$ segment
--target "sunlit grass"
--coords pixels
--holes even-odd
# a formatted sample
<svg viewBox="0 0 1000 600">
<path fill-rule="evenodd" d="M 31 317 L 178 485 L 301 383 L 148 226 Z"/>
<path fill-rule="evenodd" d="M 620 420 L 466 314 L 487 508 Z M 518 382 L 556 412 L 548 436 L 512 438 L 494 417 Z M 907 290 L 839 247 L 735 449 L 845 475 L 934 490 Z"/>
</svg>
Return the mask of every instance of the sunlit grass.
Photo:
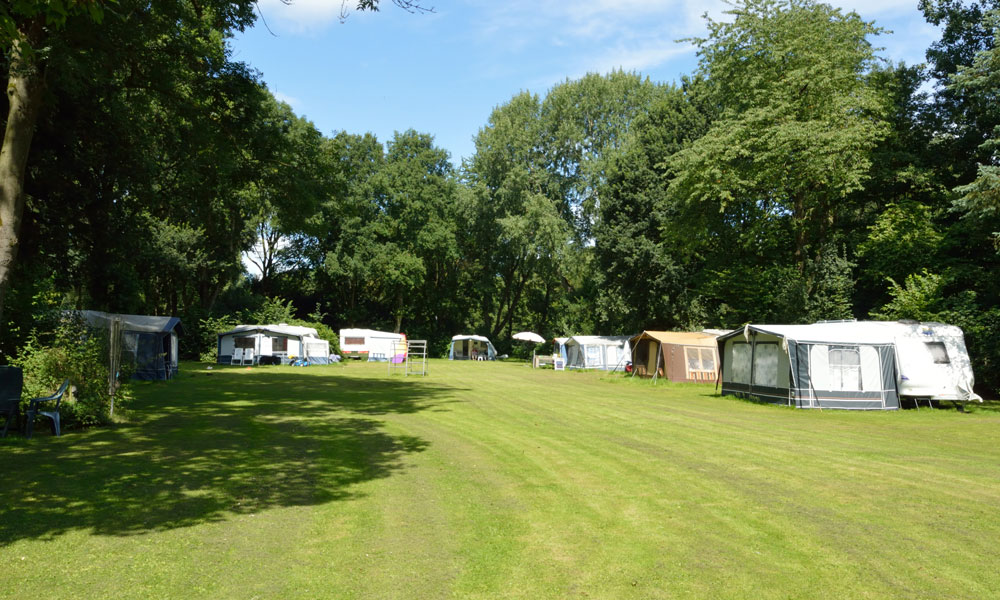
<svg viewBox="0 0 1000 600">
<path fill-rule="evenodd" d="M 520 364 L 433 361 L 428 378 L 389 376 L 384 363 L 315 367 L 213 368 L 188 363 L 175 382 L 141 384 L 127 423 L 109 428 L 0 440 L 4 468 L 0 501 L 0 597 L 21 598 L 803 598 L 983 598 L 1000 596 L 1000 517 L 1000 413 L 932 410 L 866 413 L 792 410 L 717 397 L 712 386 L 631 380 L 601 374 L 537 371 Z"/>
</svg>

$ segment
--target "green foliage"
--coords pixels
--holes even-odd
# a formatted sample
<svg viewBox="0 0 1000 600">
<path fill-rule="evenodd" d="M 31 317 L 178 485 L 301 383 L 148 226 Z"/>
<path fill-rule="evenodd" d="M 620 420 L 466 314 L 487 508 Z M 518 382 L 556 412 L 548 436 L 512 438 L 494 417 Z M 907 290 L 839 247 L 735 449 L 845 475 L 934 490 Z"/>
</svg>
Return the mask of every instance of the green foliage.
<svg viewBox="0 0 1000 600">
<path fill-rule="evenodd" d="M 1000 342 L 997 338 L 1000 324 L 1000 307 L 983 308 L 975 292 L 967 289 L 956 289 L 952 276 L 924 271 L 908 275 L 903 285 L 891 280 L 890 302 L 872 312 L 872 317 L 882 320 L 908 319 L 952 324 L 963 328 L 977 383 L 995 394 L 1000 388 Z"/>
<path fill-rule="evenodd" d="M 811 257 L 817 258 L 831 239 L 831 228 L 850 193 L 861 189 L 869 174 L 871 151 L 888 130 L 883 120 L 888 101 L 863 75 L 877 62 L 869 39 L 881 30 L 857 16 L 810 0 L 735 2 L 726 21 L 708 20 L 709 37 L 695 40 L 699 48 L 700 74 L 710 82 L 709 90 L 722 112 L 704 136 L 666 160 L 675 178 L 670 185 L 670 193 L 686 204 L 705 204 L 723 211 L 763 207 L 767 219 L 788 220 L 795 240 L 795 260 L 802 273 Z"/>
<path fill-rule="evenodd" d="M 889 204 L 870 227 L 867 238 L 862 241 L 857 250 L 859 258 L 864 262 L 868 276 L 899 281 L 934 264 L 943 236 L 937 231 L 930 208 L 921 204 L 911 202 L 903 204 Z"/>
<path fill-rule="evenodd" d="M 944 295 L 946 280 L 943 276 L 925 270 L 907 275 L 904 284 L 900 285 L 896 281 L 889 279 L 891 286 L 890 294 L 893 299 L 882 307 L 872 313 L 873 317 L 880 320 L 910 319 L 920 321 L 936 321 L 946 311 Z"/>
<path fill-rule="evenodd" d="M 295 310 L 292 300 L 285 300 L 281 298 L 275 297 L 273 298 L 264 298 L 262 304 L 255 310 L 245 316 L 246 321 L 257 324 L 279 324 L 283 323 L 290 324 L 295 318 Z"/>
<path fill-rule="evenodd" d="M 197 356 L 201 362 L 216 363 L 218 356 L 218 334 L 229 331 L 239 324 L 239 319 L 232 315 L 222 315 L 224 316 L 207 317 L 200 319 L 197 323 L 197 328 L 186 328 L 184 339 L 195 339 Z"/>
<path fill-rule="evenodd" d="M 935 86 L 932 121 L 927 125 L 936 129 L 931 148 L 938 157 L 940 176 L 948 188 L 969 184 L 975 180 L 979 165 L 995 164 L 995 157 L 984 142 L 996 137 L 996 129 L 1000 124 L 1000 110 L 995 99 L 996 70 L 990 71 L 996 65 L 996 11 L 1000 9 L 1000 3 L 995 0 L 921 0 L 920 7 L 927 20 L 941 30 L 941 37 L 927 51 L 928 64 Z"/>
<path fill-rule="evenodd" d="M 983 119 L 995 125 L 978 148 L 980 160 L 975 179 L 970 183 L 955 189 L 962 196 L 955 201 L 956 209 L 983 217 L 987 216 L 996 217 L 1000 214 L 1000 148 L 1000 107 L 997 102 L 997 94 L 1000 87 L 1000 12 L 999 8 L 983 14 L 982 24 L 990 33 L 984 48 L 975 54 L 971 65 L 959 66 L 958 71 L 951 75 L 951 88 L 974 102 Z"/>
<path fill-rule="evenodd" d="M 54 330 L 46 331 L 36 329 L 31 333 L 11 364 L 24 370 L 24 389 L 22 395 L 22 410 L 26 410 L 29 399 L 52 395 L 67 377 L 73 386 L 63 399 L 60 410 L 65 425 L 97 425 L 107 423 L 110 418 L 110 406 L 108 360 L 108 333 L 106 329 L 88 329 L 80 318 L 62 317 Z M 130 372 L 126 366 L 120 374 L 115 399 L 115 408 L 127 405 L 132 396 L 132 390 L 129 382 Z"/>
</svg>

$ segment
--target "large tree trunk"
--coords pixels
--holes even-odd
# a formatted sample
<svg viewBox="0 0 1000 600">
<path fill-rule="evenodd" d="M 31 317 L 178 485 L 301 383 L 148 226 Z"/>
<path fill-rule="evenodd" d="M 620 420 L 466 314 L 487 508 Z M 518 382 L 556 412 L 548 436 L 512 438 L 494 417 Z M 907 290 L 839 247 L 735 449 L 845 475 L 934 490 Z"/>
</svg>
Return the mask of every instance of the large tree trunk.
<svg viewBox="0 0 1000 600">
<path fill-rule="evenodd" d="M 43 99 L 44 87 L 43 73 L 39 65 L 33 63 L 25 54 L 31 46 L 38 47 L 38 42 L 42 34 L 42 22 L 36 19 L 27 32 L 22 32 L 11 48 L 10 67 L 7 89 L 9 111 L 0 156 L 0 328 L 3 323 L 3 302 L 17 255 L 21 220 L 24 208 L 24 176 L 33 135 Z"/>
<path fill-rule="evenodd" d="M 796 196 L 793 201 L 793 215 L 792 215 L 795 238 L 794 259 L 798 271 L 800 276 L 805 274 L 806 256 L 805 248 L 807 241 L 806 226 L 807 228 L 804 201 L 800 196 Z"/>
<path fill-rule="evenodd" d="M 396 300 L 395 320 L 395 324 L 394 333 L 400 333 L 402 319 L 403 317 L 403 295 L 402 291 L 397 291 Z"/>
</svg>

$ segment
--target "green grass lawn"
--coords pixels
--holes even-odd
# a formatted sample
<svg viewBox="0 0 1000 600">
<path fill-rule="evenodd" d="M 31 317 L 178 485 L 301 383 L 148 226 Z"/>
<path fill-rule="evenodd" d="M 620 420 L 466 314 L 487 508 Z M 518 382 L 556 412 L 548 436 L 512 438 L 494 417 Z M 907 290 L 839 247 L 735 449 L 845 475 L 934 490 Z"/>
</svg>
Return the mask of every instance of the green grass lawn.
<svg viewBox="0 0 1000 600">
<path fill-rule="evenodd" d="M 307 367 L 214 368 L 188 363 L 174 382 L 140 384 L 126 424 L 50 437 L 45 430 L 30 441 L 14 435 L 0 442 L 0 598 L 33 598 L 997 598 L 1000 594 L 1000 413 L 924 409 L 881 413 L 794 410 L 717 397 L 712 386 L 660 384 L 581 373 L 535 371 L 522 364 L 432 361 L 428 378 L 388 377 L 385 364 Z"/>
</svg>

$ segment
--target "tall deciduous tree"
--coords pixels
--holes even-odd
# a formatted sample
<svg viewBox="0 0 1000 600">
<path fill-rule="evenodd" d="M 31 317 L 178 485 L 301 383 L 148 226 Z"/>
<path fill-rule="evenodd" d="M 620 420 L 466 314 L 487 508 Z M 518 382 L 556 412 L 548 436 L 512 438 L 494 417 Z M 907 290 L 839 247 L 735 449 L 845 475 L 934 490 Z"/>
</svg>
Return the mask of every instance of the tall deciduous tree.
<svg viewBox="0 0 1000 600">
<path fill-rule="evenodd" d="M 600 188 L 606 180 L 607 158 L 626 142 L 637 118 L 647 113 L 651 105 L 664 94 L 666 87 L 634 73 L 618 70 L 605 75 L 590 73 L 577 80 L 568 80 L 553 87 L 544 97 L 539 113 L 541 128 L 536 144 L 544 150 L 547 170 L 553 175 L 563 202 L 562 208 L 579 241 L 590 240 L 600 203 Z"/>
<path fill-rule="evenodd" d="M 257 3 L 252 0 L 164 0 L 156 2 L 133 0 L 18 0 L 0 4 L 0 49 L 7 57 L 7 115 L 0 157 L 0 324 L 3 320 L 3 299 L 18 252 L 20 231 L 25 202 L 25 173 L 36 125 L 45 108 L 46 88 L 58 82 L 74 82 L 84 86 L 86 77 L 69 69 L 77 57 L 97 53 L 106 59 L 101 72 L 116 72 L 124 86 L 148 75 L 150 68 L 175 69 L 199 69 L 198 63 L 214 58 L 190 50 L 192 40 L 222 42 L 233 33 L 254 23 Z M 162 45 L 163 55 L 173 59 L 173 64 L 161 60 L 146 64 L 142 55 L 132 52 L 138 48 L 147 48 Z M 394 4 L 410 11 L 425 10 L 412 0 L 392 0 Z M 357 10 L 378 10 L 379 0 L 358 0 Z M 202 81 L 214 85 L 216 92 L 233 82 L 233 78 L 224 77 L 216 81 Z M 224 73 L 225 67 L 215 62 L 206 69 Z M 159 84 L 154 77 L 142 81 L 153 90 Z M 228 253 L 238 256 L 239 248 L 226 248 Z M 162 90 L 167 95 L 180 89 Z M 218 289 L 218 281 L 207 285 Z M 213 216 L 226 218 L 224 211 Z"/>
<path fill-rule="evenodd" d="M 983 21 L 990 34 L 984 43 L 985 47 L 974 55 L 971 64 L 959 67 L 958 72 L 952 75 L 950 89 L 967 98 L 980 108 L 980 120 L 988 127 L 992 125 L 992 129 L 982 132 L 982 141 L 977 148 L 977 171 L 975 179 L 957 190 L 962 196 L 958 201 L 958 206 L 965 211 L 996 217 L 1000 214 L 1000 47 L 997 42 L 1000 38 L 1000 7 L 985 14 Z"/>
<path fill-rule="evenodd" d="M 0 38 L 4 51 L 9 52 L 7 93 L 9 102 L 5 134 L 0 155 L 0 317 L 2 317 L 2 300 L 18 250 L 18 239 L 24 206 L 24 174 L 35 128 L 44 108 L 46 86 L 80 77 L 68 70 L 75 56 L 116 44 L 126 51 L 104 55 L 115 65 L 131 64 L 140 57 L 128 54 L 127 50 L 135 47 L 135 32 L 149 33 L 147 26 L 104 28 L 109 19 L 121 20 L 130 19 L 137 23 L 172 23 L 173 31 L 164 32 L 168 47 L 201 35 L 210 29 L 226 35 L 233 29 L 241 29 L 253 22 L 253 2 L 189 2 L 182 0 L 149 4 L 127 0 L 116 1 L 114 12 L 102 9 L 111 2 L 71 0 L 67 2 L 28 1 L 6 4 L 0 15 Z M 80 34 L 92 29 L 92 35 Z M 141 71 L 142 64 L 134 63 Z"/>
<path fill-rule="evenodd" d="M 254 231 L 254 245 L 243 254 L 259 271 L 258 287 L 265 293 L 269 292 L 272 278 L 283 265 L 282 257 L 292 237 L 304 231 L 310 218 L 315 215 L 329 182 L 330 168 L 322 149 L 323 137 L 311 122 L 295 115 L 290 106 L 276 100 L 269 93 L 262 116 L 264 125 L 272 130 L 272 146 L 270 156 L 262 163 L 257 178 L 241 193 L 255 215 L 250 224 Z"/>
<path fill-rule="evenodd" d="M 704 256 L 711 246 L 719 246 L 718 209 L 704 212 L 678 210 L 666 192 L 672 178 L 664 165 L 667 160 L 706 132 L 714 115 L 702 80 L 684 80 L 681 86 L 671 88 L 645 113 L 636 119 L 633 133 L 620 152 L 612 153 L 607 163 L 607 183 L 604 187 L 595 234 L 596 265 L 602 279 L 594 304 L 600 323 L 610 331 L 636 331 L 646 328 L 669 329 L 686 326 L 697 318 L 688 312 L 696 304 L 688 290 L 704 263 Z"/>
<path fill-rule="evenodd" d="M 998 0 L 921 0 L 919 5 L 927 20 L 941 29 L 941 38 L 932 44 L 926 52 L 929 73 L 935 86 L 933 100 L 935 121 L 929 123 L 936 135 L 933 142 L 935 154 L 940 158 L 938 168 L 949 187 L 968 184 L 977 177 L 977 164 L 988 164 L 988 149 L 981 146 L 1000 123 L 996 99 L 976 92 L 979 88 L 973 73 L 959 81 L 953 80 L 962 68 L 970 69 L 978 56 L 988 53 L 996 46 L 994 23 L 986 15 L 1000 8 Z"/>
<path fill-rule="evenodd" d="M 448 152 L 434 146 L 432 136 L 409 130 L 397 133 L 387 146 L 386 161 L 381 174 L 382 193 L 377 199 L 378 215 L 374 224 L 375 237 L 378 247 L 368 267 L 383 304 L 394 318 L 394 331 L 400 331 L 404 317 L 414 317 L 423 309 L 432 308 L 421 315 L 426 318 L 442 307 L 441 301 L 456 290 L 450 274 L 458 260 L 455 220 L 456 190 Z"/>
<path fill-rule="evenodd" d="M 471 224 L 466 252 L 474 264 L 475 292 L 482 325 L 492 338 L 506 333 L 508 337 L 517 320 L 527 288 L 534 281 L 543 286 L 558 286 L 560 259 L 573 233 L 564 217 L 562 195 L 557 175 L 548 169 L 541 118 L 541 102 L 536 95 L 524 92 L 494 110 L 487 125 L 477 134 L 475 155 L 465 166 L 465 177 L 470 189 L 473 202 Z"/>
<path fill-rule="evenodd" d="M 820 263 L 841 203 L 867 179 L 871 150 L 886 131 L 882 118 L 885 102 L 865 76 L 877 61 L 869 38 L 880 31 L 857 15 L 809 0 L 753 0 L 735 4 L 729 21 L 708 20 L 709 36 L 698 40 L 701 74 L 710 81 L 722 113 L 704 137 L 669 159 L 669 166 L 676 175 L 670 191 L 688 202 L 710 204 L 721 209 L 739 202 L 750 202 L 764 208 L 776 218 L 791 217 L 795 261 L 800 275 L 809 279 L 809 262 Z"/>
</svg>

